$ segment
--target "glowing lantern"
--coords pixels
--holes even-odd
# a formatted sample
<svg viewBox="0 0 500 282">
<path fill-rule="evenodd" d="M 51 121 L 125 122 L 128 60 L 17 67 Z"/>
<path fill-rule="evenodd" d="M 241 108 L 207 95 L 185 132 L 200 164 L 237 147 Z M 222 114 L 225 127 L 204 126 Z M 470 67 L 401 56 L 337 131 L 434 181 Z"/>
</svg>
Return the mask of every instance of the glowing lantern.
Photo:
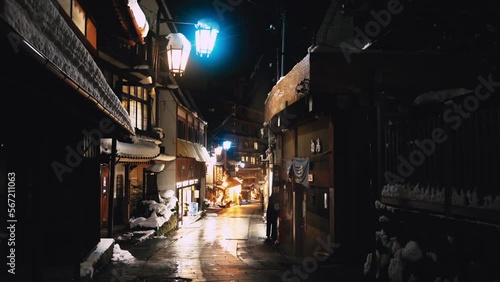
<svg viewBox="0 0 500 282">
<path fill-rule="evenodd" d="M 175 75 L 179 74 L 181 77 L 184 72 L 188 61 L 191 48 L 191 44 L 187 38 L 181 33 L 171 33 L 166 37 L 168 41 L 166 49 L 167 53 L 168 66 L 171 73 Z"/>
<path fill-rule="evenodd" d="M 219 25 L 214 21 L 210 19 L 200 19 L 195 26 L 196 30 L 195 34 L 196 46 L 196 53 L 203 57 L 203 55 L 209 56 L 213 50 L 219 29 Z"/>
</svg>

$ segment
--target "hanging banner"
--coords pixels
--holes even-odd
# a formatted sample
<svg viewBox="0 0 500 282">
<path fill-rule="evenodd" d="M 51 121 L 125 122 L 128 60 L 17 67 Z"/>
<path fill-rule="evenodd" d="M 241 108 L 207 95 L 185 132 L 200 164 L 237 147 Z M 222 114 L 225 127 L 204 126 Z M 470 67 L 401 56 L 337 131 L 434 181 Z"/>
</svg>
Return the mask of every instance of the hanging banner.
<svg viewBox="0 0 500 282">
<path fill-rule="evenodd" d="M 309 172 L 309 166 L 310 160 L 308 157 L 304 158 L 300 158 L 296 157 L 286 162 L 288 167 L 287 169 L 289 177 L 293 182 L 299 183 L 308 188 L 309 188 L 309 182 L 308 178 Z"/>
</svg>

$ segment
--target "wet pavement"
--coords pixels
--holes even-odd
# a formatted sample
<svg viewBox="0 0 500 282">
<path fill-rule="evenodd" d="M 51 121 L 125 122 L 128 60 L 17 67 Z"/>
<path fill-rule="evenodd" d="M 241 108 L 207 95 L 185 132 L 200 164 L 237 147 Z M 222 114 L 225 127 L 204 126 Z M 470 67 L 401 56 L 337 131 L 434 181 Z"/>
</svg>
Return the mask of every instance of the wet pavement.
<svg viewBox="0 0 500 282">
<path fill-rule="evenodd" d="M 265 224 L 262 220 L 261 205 L 256 203 L 227 208 L 217 211 L 209 211 L 199 220 L 172 232 L 168 236 L 160 237 L 152 237 L 135 244 L 126 242 L 116 243 L 114 251 L 113 260 L 102 269 L 95 273 L 92 281 L 103 282 L 121 281 L 154 282 L 187 281 L 257 281 L 261 282 L 272 281 L 363 281 L 362 266 L 338 264 L 321 265 L 313 264 L 288 257 L 281 254 L 278 246 L 273 246 L 265 241 Z"/>
</svg>

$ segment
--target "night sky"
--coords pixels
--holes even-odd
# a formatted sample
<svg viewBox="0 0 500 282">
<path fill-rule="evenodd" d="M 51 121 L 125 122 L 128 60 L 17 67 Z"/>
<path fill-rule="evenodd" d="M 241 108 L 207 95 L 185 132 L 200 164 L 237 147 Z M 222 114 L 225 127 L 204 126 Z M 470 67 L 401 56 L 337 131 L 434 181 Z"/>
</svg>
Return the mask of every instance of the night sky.
<svg viewBox="0 0 500 282">
<path fill-rule="evenodd" d="M 177 80 L 184 92 L 189 92 L 196 101 L 203 117 L 209 124 L 209 131 L 215 129 L 230 113 L 221 108 L 224 103 L 232 103 L 264 112 L 264 102 L 268 94 L 278 77 L 278 70 L 277 63 L 279 59 L 278 48 L 281 44 L 282 40 L 280 29 L 283 11 L 286 11 L 285 62 L 285 74 L 307 54 L 307 48 L 312 45 L 314 34 L 318 31 L 312 26 L 319 26 L 330 1 L 315 1 L 315 5 L 308 5 L 304 7 L 304 3 L 277 1 L 252 0 L 248 1 L 209 1 L 192 0 L 188 1 L 171 1 L 167 2 L 174 20 L 193 22 L 205 17 L 210 17 L 218 21 L 220 29 L 215 48 L 209 58 L 196 56 L 193 49 L 185 74 Z M 186 35 L 190 41 L 194 43 L 193 27 L 188 25 L 177 25 L 178 30 Z M 240 94 L 235 95 L 234 88 L 241 90 Z"/>
<path fill-rule="evenodd" d="M 203 118 L 209 122 L 209 130 L 213 129 L 230 114 L 220 108 L 226 101 L 263 111 L 264 101 L 277 79 L 278 48 L 281 43 L 280 25 L 282 12 L 286 10 L 285 57 L 285 74 L 307 54 L 307 48 L 313 44 L 314 38 L 330 4 L 330 0 L 311 1 L 217 0 L 199 0 L 177 1 L 171 0 L 167 2 L 174 20 L 194 22 L 203 17 L 211 17 L 220 23 L 220 31 L 214 52 L 209 58 L 198 58 L 193 50 L 184 76 L 177 80 L 184 92 L 189 92 L 197 102 Z M 403 8 L 401 13 L 392 17 L 390 22 L 373 41 L 370 49 L 408 51 L 471 52 L 480 59 L 495 65 L 497 61 L 498 44 L 500 36 L 500 10 L 497 3 L 492 0 L 471 1 L 467 0 L 454 1 L 450 0 L 439 1 L 423 0 L 376 0 L 372 1 L 352 0 L 341 1 L 343 13 L 354 16 L 354 26 L 363 27 L 369 22 L 374 20 L 372 12 L 386 9 L 388 1 L 397 1 Z M 193 27 L 186 25 L 177 25 L 178 29 L 194 43 Z M 234 96 L 234 88 L 241 88 L 243 94 Z"/>
</svg>

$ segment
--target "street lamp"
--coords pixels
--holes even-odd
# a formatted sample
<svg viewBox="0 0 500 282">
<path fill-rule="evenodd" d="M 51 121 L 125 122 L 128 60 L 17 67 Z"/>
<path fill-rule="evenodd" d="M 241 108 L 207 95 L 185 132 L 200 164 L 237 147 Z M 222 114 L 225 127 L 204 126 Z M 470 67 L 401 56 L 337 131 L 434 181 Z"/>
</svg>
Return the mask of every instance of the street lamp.
<svg viewBox="0 0 500 282">
<path fill-rule="evenodd" d="M 223 143 L 224 159 L 224 169 L 226 172 L 227 168 L 227 152 L 228 150 L 231 146 L 231 141 L 224 141 Z"/>
<path fill-rule="evenodd" d="M 169 70 L 174 76 L 178 74 L 182 76 L 185 70 L 191 50 L 191 44 L 187 38 L 181 33 L 171 33 L 165 37 L 169 40 L 168 41 L 166 49 L 167 53 L 168 64 Z M 209 56 L 213 50 L 219 29 L 219 25 L 214 21 L 208 18 L 204 18 L 195 23 L 186 22 L 166 21 L 172 23 L 192 25 L 195 26 L 195 37 L 196 53 L 202 57 L 204 55 Z"/>
<path fill-rule="evenodd" d="M 224 141 L 223 144 L 223 149 L 227 151 L 231 146 L 231 141 Z"/>
<path fill-rule="evenodd" d="M 206 18 L 198 21 L 199 22 L 195 25 L 196 29 L 195 37 L 196 45 L 196 53 L 202 57 L 204 55 L 209 56 L 213 50 L 219 29 L 219 25 L 211 19 Z"/>
<path fill-rule="evenodd" d="M 224 170 L 226 170 L 227 166 L 227 151 L 230 149 L 231 145 L 231 141 L 224 141 L 222 147 L 220 146 L 216 147 L 215 150 L 216 155 L 221 155 L 222 153 L 224 154 L 223 157 Z"/>
<path fill-rule="evenodd" d="M 187 38 L 181 33 L 171 33 L 165 37 L 169 40 L 168 41 L 166 49 L 167 53 L 168 66 L 170 71 L 173 75 L 179 74 L 180 76 L 184 73 L 188 60 L 191 48 L 191 44 Z"/>
<path fill-rule="evenodd" d="M 220 146 L 216 147 L 214 150 L 216 155 L 221 155 L 222 151 L 223 148 Z"/>
</svg>

